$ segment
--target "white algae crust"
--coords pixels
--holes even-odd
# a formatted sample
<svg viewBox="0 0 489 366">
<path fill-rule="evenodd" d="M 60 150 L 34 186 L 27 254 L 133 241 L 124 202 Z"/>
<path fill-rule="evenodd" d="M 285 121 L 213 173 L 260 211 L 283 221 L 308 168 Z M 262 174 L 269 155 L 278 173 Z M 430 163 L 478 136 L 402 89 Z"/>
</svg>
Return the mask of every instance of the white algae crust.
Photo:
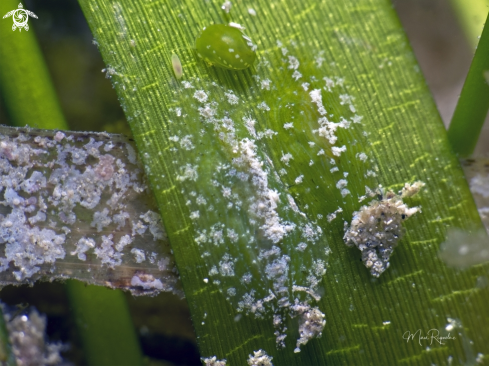
<svg viewBox="0 0 489 366">
<path fill-rule="evenodd" d="M 344 239 L 347 246 L 356 246 L 362 252 L 362 261 L 374 277 L 379 277 L 390 265 L 389 260 L 403 233 L 403 221 L 420 211 L 419 207 L 410 208 L 407 204 L 403 202 L 403 198 L 408 198 L 417 194 L 424 185 L 421 181 L 413 184 L 406 183 L 403 189 L 397 194 L 391 191 L 384 194 L 381 189 L 379 192 L 379 199 L 371 201 L 368 206 L 362 206 L 360 210 L 353 213 L 353 218 L 350 225 L 345 232 Z"/>
<path fill-rule="evenodd" d="M 31 309 L 28 314 L 20 313 L 15 310 L 9 312 L 4 305 L 2 309 L 12 351 L 17 366 L 26 366 L 43 365 L 47 366 L 64 365 L 69 365 L 61 357 L 60 352 L 68 348 L 61 343 L 49 343 L 46 336 L 46 328 L 47 324 L 46 317 L 38 313 L 35 309 Z"/>
<path fill-rule="evenodd" d="M 284 348 L 288 337 L 295 337 L 294 351 L 299 352 L 301 347 L 323 333 L 328 313 L 320 300 L 329 293 L 324 281 L 331 252 L 328 241 L 330 225 L 338 225 L 351 199 L 358 199 L 355 185 L 376 185 L 378 168 L 360 115 L 355 106 L 355 87 L 344 80 L 342 68 L 322 57 L 325 51 L 319 52 L 315 61 L 302 57 L 301 46 L 291 39 L 283 42 L 276 39 L 278 59 L 268 53 L 261 56 L 246 92 L 239 88 L 230 88 L 218 80 L 190 77 L 175 92 L 169 121 L 168 150 L 162 153 L 176 173 L 172 178 L 155 171 L 149 173 L 156 185 L 165 187 L 164 192 L 178 188 L 193 237 L 192 248 L 205 265 L 198 274 L 198 282 L 206 285 L 202 291 L 219 291 L 234 308 L 236 321 L 247 315 L 273 323 L 276 348 Z M 193 142 L 194 149 L 188 149 L 180 143 L 186 137 Z M 156 167 L 155 157 L 143 156 L 148 166 Z M 208 324 L 202 314 L 197 316 L 196 324 Z M 284 70 L 277 74 L 269 72 L 274 69 Z M 168 184 L 168 178 L 173 180 L 173 186 Z"/>
<path fill-rule="evenodd" d="M 297 341 L 296 347 L 294 351 L 296 353 L 300 352 L 300 346 L 307 344 L 309 340 L 320 337 L 322 336 L 322 332 L 326 324 L 325 315 L 316 307 L 312 308 L 306 304 L 300 304 L 296 303 L 292 308 L 299 316 L 299 331 L 300 337 Z"/>
<path fill-rule="evenodd" d="M 220 360 L 218 360 L 216 356 L 211 356 L 213 357 L 201 358 L 202 363 L 206 366 L 226 366 L 227 364 L 226 359 Z"/>
<path fill-rule="evenodd" d="M 38 279 L 48 280 L 74 278 L 93 284 L 128 290 L 137 295 L 144 294 L 154 295 L 162 291 L 172 291 L 181 295 L 176 271 L 166 235 L 142 170 L 127 139 L 118 135 L 46 131 L 0 127 L 0 285 L 33 283 Z"/>
<path fill-rule="evenodd" d="M 250 353 L 248 360 L 248 365 L 251 366 L 273 366 L 272 361 L 273 357 L 267 355 L 267 354 L 268 353 L 261 349 L 257 351 L 252 352 L 255 354 L 251 355 Z"/>
</svg>

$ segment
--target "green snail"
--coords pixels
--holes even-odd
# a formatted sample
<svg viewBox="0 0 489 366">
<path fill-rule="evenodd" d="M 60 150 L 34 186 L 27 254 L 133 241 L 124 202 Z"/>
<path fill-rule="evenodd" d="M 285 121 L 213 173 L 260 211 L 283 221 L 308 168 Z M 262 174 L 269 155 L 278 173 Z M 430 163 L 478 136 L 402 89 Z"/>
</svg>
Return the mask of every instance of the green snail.
<svg viewBox="0 0 489 366">
<path fill-rule="evenodd" d="M 236 27 L 222 24 L 214 24 L 205 28 L 196 39 L 196 49 L 198 56 L 210 64 L 215 65 L 232 70 L 242 70 L 251 66 L 255 60 L 256 56 L 255 52 L 256 48 L 249 37 L 242 33 L 242 31 Z"/>
</svg>

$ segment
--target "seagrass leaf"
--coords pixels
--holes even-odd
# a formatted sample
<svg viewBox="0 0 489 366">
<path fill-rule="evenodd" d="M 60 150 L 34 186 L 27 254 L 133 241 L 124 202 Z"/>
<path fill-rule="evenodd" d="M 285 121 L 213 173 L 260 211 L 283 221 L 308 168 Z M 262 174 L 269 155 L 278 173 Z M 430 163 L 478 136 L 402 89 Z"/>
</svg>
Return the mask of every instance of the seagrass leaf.
<svg viewBox="0 0 489 366">
<path fill-rule="evenodd" d="M 447 267 L 437 256 L 438 246 L 445 239 L 446 227 L 481 228 L 480 219 L 459 164 L 448 146 L 446 133 L 389 1 L 368 0 L 314 1 L 241 1 L 234 3 L 228 15 L 217 1 L 79 1 L 95 37 L 130 125 L 165 224 L 190 308 L 204 361 L 211 366 L 224 359 L 233 365 L 271 361 L 278 365 L 370 364 L 375 365 L 474 362 L 489 340 L 487 289 L 476 285 L 478 277 L 487 275 L 487 266 L 476 266 L 462 272 Z M 203 28 L 212 23 L 240 23 L 258 51 L 254 66 L 238 72 L 209 65 L 198 56 L 193 44 Z M 372 210 L 371 235 L 378 238 L 371 249 L 383 258 L 373 278 L 357 248 L 348 249 L 343 239 L 346 230 L 358 232 L 359 217 L 371 208 L 388 207 L 390 217 L 384 217 L 382 210 Z M 419 329 L 424 335 L 431 329 L 452 337 L 440 343 L 408 338 Z M 426 183 L 417 195 L 405 194 L 400 189 L 416 182 Z M 173 53 L 179 57 L 183 70 L 175 73 L 171 62 Z M 384 258 L 383 238 L 388 238 L 388 256 Z M 220 45 L 216 52 L 227 52 Z"/>
</svg>

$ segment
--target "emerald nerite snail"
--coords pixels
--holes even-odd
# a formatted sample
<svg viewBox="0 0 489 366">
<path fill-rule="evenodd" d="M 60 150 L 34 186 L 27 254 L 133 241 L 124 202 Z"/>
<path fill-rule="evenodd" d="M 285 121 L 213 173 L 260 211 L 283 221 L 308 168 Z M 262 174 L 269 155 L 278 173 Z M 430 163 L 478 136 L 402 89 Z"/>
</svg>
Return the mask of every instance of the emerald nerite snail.
<svg viewBox="0 0 489 366">
<path fill-rule="evenodd" d="M 234 27 L 222 24 L 214 24 L 205 28 L 196 40 L 196 48 L 198 55 L 210 64 L 233 70 L 241 70 L 250 67 L 254 62 L 256 55 L 255 51 L 256 47 L 251 41 L 251 39 L 245 35 L 238 29 Z"/>
</svg>

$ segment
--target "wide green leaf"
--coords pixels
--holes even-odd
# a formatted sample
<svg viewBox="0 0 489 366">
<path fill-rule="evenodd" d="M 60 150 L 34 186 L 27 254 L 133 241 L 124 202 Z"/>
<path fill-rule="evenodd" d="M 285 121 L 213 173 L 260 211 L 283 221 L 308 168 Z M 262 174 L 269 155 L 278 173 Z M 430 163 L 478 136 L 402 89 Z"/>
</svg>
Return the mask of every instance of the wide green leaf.
<svg viewBox="0 0 489 366">
<path fill-rule="evenodd" d="M 80 0 L 127 117 L 161 211 L 192 314 L 202 356 L 228 360 L 231 365 L 244 365 L 252 352 L 263 349 L 277 365 L 474 363 L 489 341 L 487 289 L 479 285 L 488 268 L 482 265 L 460 272 L 448 267 L 436 257 L 439 245 L 444 240 L 447 226 L 469 230 L 482 225 L 458 162 L 450 150 L 444 128 L 390 3 L 375 0 L 236 2 L 228 15 L 217 1 L 122 1 Z M 404 223 L 405 235 L 391 257 L 390 266 L 379 278 L 372 277 L 361 261 L 361 252 L 344 244 L 345 222 L 351 222 L 353 213 L 372 200 L 371 192 L 387 194 L 388 189 L 396 191 L 417 180 L 426 184 L 417 196 L 405 199 L 405 204 L 423 209 Z M 207 65 L 194 50 L 195 39 L 206 25 L 231 22 L 240 23 L 257 48 L 257 63 L 242 72 Z M 441 341 L 417 339 L 432 329 L 452 338 Z M 182 61 L 183 77 L 177 80 L 172 65 L 173 53 Z M 317 336 L 321 329 L 320 312 L 327 320 L 320 339 L 299 334 L 299 328 Z M 309 314 L 316 317 L 313 330 L 304 322 Z M 405 339 L 407 332 L 416 333 L 415 339 Z"/>
</svg>

